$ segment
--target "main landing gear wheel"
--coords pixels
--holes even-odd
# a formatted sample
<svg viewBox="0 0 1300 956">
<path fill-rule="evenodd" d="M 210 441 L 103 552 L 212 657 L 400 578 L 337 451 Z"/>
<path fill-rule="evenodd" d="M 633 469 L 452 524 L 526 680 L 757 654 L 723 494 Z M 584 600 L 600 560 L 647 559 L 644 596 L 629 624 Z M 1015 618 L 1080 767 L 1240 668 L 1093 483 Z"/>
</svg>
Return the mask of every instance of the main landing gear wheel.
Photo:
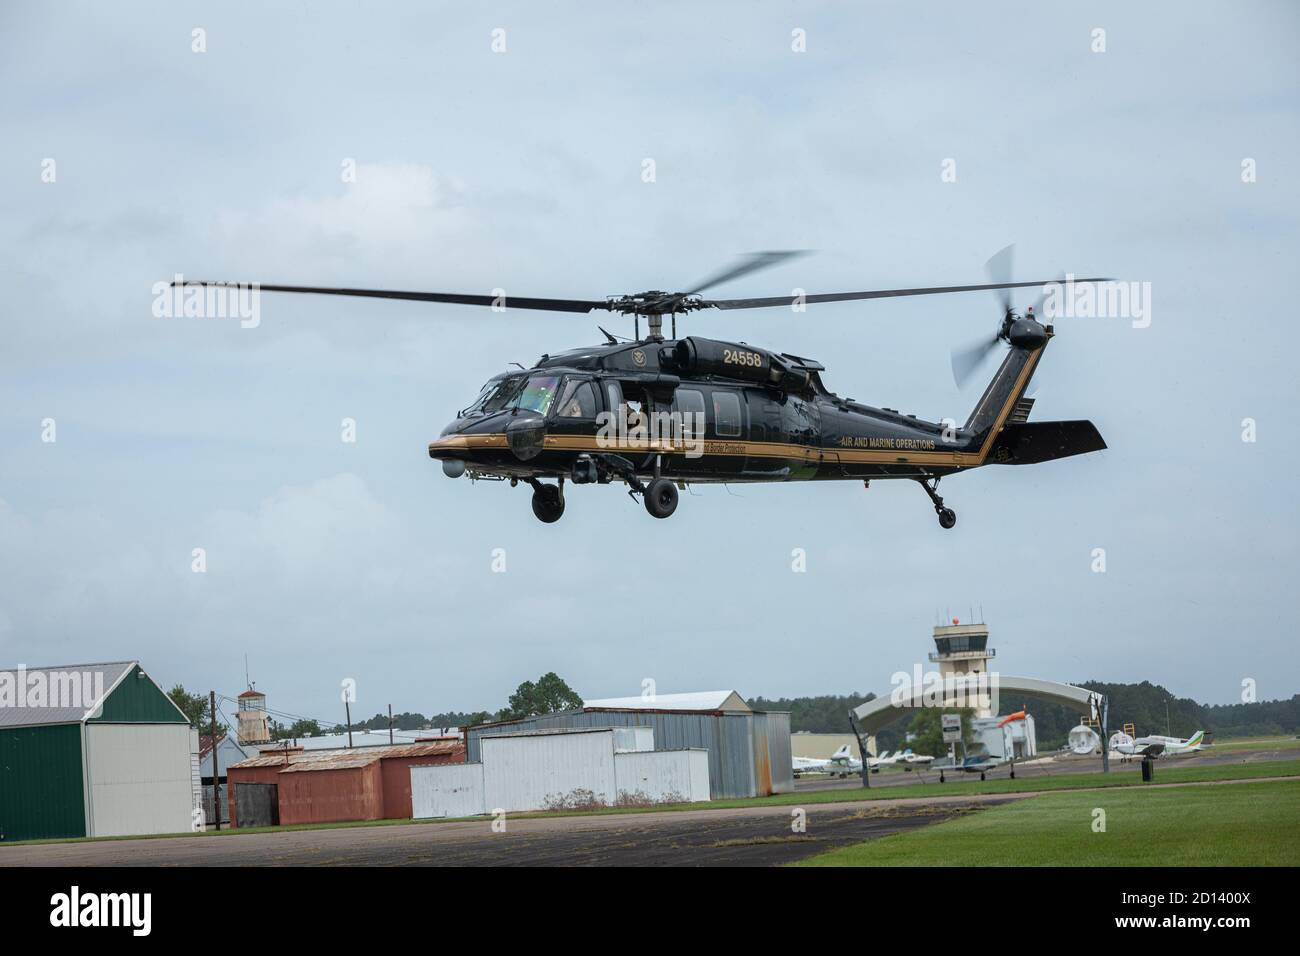
<svg viewBox="0 0 1300 956">
<path fill-rule="evenodd" d="M 941 527 L 949 530 L 955 526 L 957 518 L 955 511 L 944 506 L 943 498 L 936 493 L 940 478 L 935 478 L 932 485 L 925 479 L 916 479 L 922 486 L 932 501 Z"/>
<path fill-rule="evenodd" d="M 558 521 L 565 511 L 565 502 L 558 486 L 538 483 L 534 488 L 532 499 L 532 509 L 536 517 L 544 523 L 553 523 Z"/>
<path fill-rule="evenodd" d="M 678 503 L 678 491 L 675 485 L 670 480 L 662 478 L 655 478 L 644 491 L 644 502 L 647 512 L 654 517 L 662 519 L 670 516 L 674 513 Z"/>
</svg>

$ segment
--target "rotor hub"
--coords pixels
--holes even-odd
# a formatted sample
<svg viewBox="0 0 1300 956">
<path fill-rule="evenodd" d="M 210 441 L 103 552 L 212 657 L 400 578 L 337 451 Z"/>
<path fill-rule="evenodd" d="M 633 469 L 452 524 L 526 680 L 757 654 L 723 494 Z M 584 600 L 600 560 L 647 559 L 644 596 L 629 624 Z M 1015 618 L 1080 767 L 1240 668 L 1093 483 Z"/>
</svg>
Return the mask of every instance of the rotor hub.
<svg viewBox="0 0 1300 956">
<path fill-rule="evenodd" d="M 709 307 L 699 296 L 683 293 L 671 293 L 655 290 L 637 294 L 606 298 L 607 309 L 627 315 L 635 314 L 652 318 L 668 314 L 688 313 Z"/>
</svg>

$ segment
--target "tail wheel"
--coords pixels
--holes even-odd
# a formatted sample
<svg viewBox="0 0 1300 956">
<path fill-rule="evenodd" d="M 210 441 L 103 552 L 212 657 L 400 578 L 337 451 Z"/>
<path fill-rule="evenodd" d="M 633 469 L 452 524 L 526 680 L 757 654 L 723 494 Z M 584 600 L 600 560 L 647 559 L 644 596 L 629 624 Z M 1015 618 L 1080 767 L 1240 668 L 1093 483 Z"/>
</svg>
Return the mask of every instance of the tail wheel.
<svg viewBox="0 0 1300 956">
<path fill-rule="evenodd" d="M 649 514 L 657 518 L 667 518 L 674 513 L 678 503 L 678 491 L 675 485 L 667 479 L 657 478 L 650 483 L 644 494 L 644 504 Z"/>
<path fill-rule="evenodd" d="M 553 523 L 559 520 L 564 513 L 565 503 L 558 487 L 554 485 L 539 485 L 534 491 L 532 498 L 532 509 L 536 517 L 544 523 Z"/>
</svg>

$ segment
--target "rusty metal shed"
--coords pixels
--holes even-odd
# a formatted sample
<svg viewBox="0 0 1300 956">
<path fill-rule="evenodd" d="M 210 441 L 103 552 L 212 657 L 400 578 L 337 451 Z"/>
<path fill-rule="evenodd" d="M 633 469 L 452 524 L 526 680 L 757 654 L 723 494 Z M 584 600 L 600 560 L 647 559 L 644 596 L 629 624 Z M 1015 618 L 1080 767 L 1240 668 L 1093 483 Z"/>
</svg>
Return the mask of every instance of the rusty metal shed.
<svg viewBox="0 0 1300 956">
<path fill-rule="evenodd" d="M 228 767 L 229 800 L 232 825 L 239 826 L 235 802 L 240 784 L 268 784 L 276 786 L 278 813 L 281 824 L 333 822 L 353 820 L 402 819 L 411 817 L 410 767 L 463 762 L 466 751 L 461 740 L 443 740 L 425 743 L 328 751 L 285 750 L 279 753 L 266 753 Z"/>
</svg>

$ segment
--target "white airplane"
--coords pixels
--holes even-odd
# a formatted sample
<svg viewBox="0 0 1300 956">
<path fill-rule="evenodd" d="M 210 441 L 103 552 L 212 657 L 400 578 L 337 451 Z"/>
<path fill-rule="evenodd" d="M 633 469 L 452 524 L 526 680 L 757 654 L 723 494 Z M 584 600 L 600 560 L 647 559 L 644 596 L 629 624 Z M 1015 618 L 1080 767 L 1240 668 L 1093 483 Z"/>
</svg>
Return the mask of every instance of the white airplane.
<svg viewBox="0 0 1300 956">
<path fill-rule="evenodd" d="M 847 744 L 837 749 L 829 758 L 792 757 L 793 771 L 795 776 L 807 773 L 821 773 L 846 777 L 851 773 L 861 773 L 861 761 L 853 758 Z"/>
<path fill-rule="evenodd" d="M 877 772 L 883 767 L 892 766 L 900 762 L 903 757 L 902 752 L 896 751 L 891 754 L 889 751 L 882 751 L 878 757 L 868 756 L 868 765 L 871 772 Z M 846 746 L 840 749 L 832 759 L 848 759 L 850 766 L 851 772 L 860 773 L 862 768 L 861 761 L 851 757 Z"/>
<path fill-rule="evenodd" d="M 895 755 L 894 760 L 903 764 L 905 771 L 910 770 L 914 766 L 924 767 L 929 765 L 936 759 L 933 756 L 916 754 L 909 748 Z"/>
<path fill-rule="evenodd" d="M 862 764 L 861 760 L 852 756 L 849 745 L 844 744 L 834 752 L 828 762 L 831 766 L 827 772 L 841 778 L 845 778 L 853 774 L 860 774 L 862 770 Z"/>
<path fill-rule="evenodd" d="M 1204 731 L 1198 731 L 1188 739 L 1159 735 L 1144 736 L 1134 739 L 1122 732 L 1112 735 L 1110 742 L 1112 752 L 1118 753 L 1123 761 L 1133 757 L 1166 757 L 1198 752 L 1205 748 Z"/>
<path fill-rule="evenodd" d="M 822 773 L 843 778 L 862 773 L 862 761 L 853 756 L 849 745 L 844 744 L 827 759 L 798 757 L 792 757 L 792 768 L 794 776 L 810 773 Z M 883 751 L 879 757 L 868 757 L 868 766 L 872 772 L 878 772 L 882 767 L 891 766 L 901 762 L 906 764 L 923 765 L 930 763 L 935 758 L 912 754 L 910 750 L 905 753 Z"/>
<path fill-rule="evenodd" d="M 822 773 L 843 778 L 862 773 L 862 761 L 853 756 L 848 744 L 840 746 L 828 759 L 792 757 L 793 770 L 795 777 L 807 773 Z M 878 757 L 870 757 L 868 760 L 871 771 L 876 773 L 881 767 L 892 765 L 900 759 L 898 752 L 891 756 L 887 750 Z"/>
<path fill-rule="evenodd" d="M 792 760 L 793 776 L 798 777 L 806 773 L 830 773 L 830 761 L 825 759 L 794 756 Z"/>
</svg>

